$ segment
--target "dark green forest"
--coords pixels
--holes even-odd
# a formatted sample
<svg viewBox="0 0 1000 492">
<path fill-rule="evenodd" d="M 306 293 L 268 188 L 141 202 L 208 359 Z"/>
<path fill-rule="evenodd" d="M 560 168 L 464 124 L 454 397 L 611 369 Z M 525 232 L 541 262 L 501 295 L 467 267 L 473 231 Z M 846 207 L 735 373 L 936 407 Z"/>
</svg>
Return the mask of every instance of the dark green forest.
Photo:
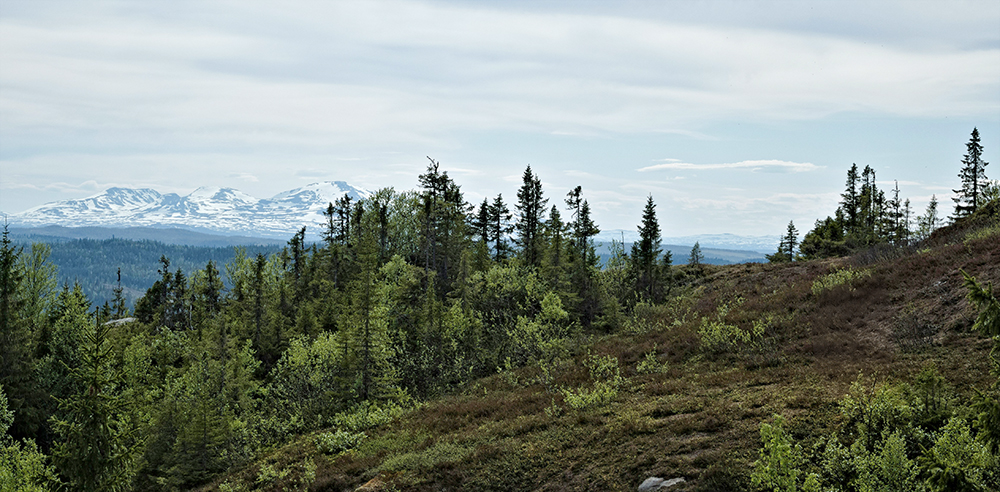
<svg viewBox="0 0 1000 492">
<path fill-rule="evenodd" d="M 235 257 L 236 252 L 233 247 L 205 247 L 185 245 L 167 244 L 158 241 L 122 239 L 85 239 L 63 240 L 59 238 L 48 238 L 44 241 L 28 241 L 16 237 L 13 243 L 25 250 L 27 254 L 38 258 L 34 261 L 45 261 L 56 268 L 55 272 L 59 284 L 79 284 L 90 301 L 95 304 L 110 302 L 115 298 L 115 290 L 120 283 L 126 304 L 131 307 L 159 277 L 160 257 L 170 258 L 172 267 L 191 272 L 201 269 L 210 261 L 218 265 L 228 264 Z M 269 256 L 280 251 L 281 247 L 271 246 L 249 245 L 243 247 L 246 255 L 262 254 Z"/>
<path fill-rule="evenodd" d="M 655 201 L 649 196 L 637 226 L 641 240 L 626 248 L 618 243 L 602 266 L 592 240 L 599 231 L 582 188 L 546 195 L 539 177 L 528 166 L 517 195 L 468 204 L 459 185 L 432 159 L 414 192 L 381 189 L 365 200 L 342 199 L 328 205 L 321 243 L 307 245 L 303 228 L 281 248 L 194 249 L 112 240 L 100 244 L 101 257 L 86 240 L 50 246 L 13 244 L 4 232 L 0 268 L 2 393 L 0 422 L 5 428 L 0 477 L 4 490 L 187 490 L 203 486 L 236 491 L 218 478 L 308 434 L 323 455 L 346 456 L 380 426 L 439 399 L 466 391 L 483 378 L 499 378 L 512 384 L 529 371 L 551 419 L 609 405 L 627 391 L 617 356 L 589 353 L 595 341 L 648 331 L 644 323 L 657 312 L 659 331 L 695 329 L 680 345 L 690 347 L 669 364 L 738 364 L 749 371 L 790 365 L 780 353 L 781 330 L 795 326 L 793 308 L 736 323 L 740 312 L 752 313 L 742 297 L 713 304 L 705 317 L 681 315 L 680 306 L 697 306 L 711 276 L 733 271 L 706 264 L 697 247 L 684 259 L 663 251 Z M 981 490 L 999 487 L 1000 413 L 995 384 L 960 403 L 933 396 L 947 384 L 931 367 L 918 380 L 921 391 L 870 390 L 860 381 L 836 420 L 844 425 L 813 462 L 784 430 L 781 417 L 760 426 L 762 449 L 753 471 L 725 482 L 769 490 Z M 917 250 L 941 223 L 934 208 L 916 218 L 895 189 L 888 196 L 875 185 L 875 170 L 851 167 L 840 208 L 799 240 L 794 223 L 770 261 L 776 265 L 849 255 L 899 255 Z M 258 465 L 253 489 L 318 489 L 316 460 L 304 459 L 297 472 Z M 957 206 L 954 222 L 984 215 L 995 225 L 996 187 L 979 172 Z M 982 308 L 974 328 L 997 341 L 1000 312 L 992 287 L 966 276 L 970 302 Z M 825 299 L 824 291 L 865 282 L 865 269 L 833 269 L 809 299 Z M 573 390 L 563 381 L 573 364 L 589 372 L 592 386 Z M 459 461 L 471 451 L 433 439 L 422 446 Z M 74 271 L 60 274 L 77 282 L 60 284 L 53 264 L 60 255 L 74 256 Z M 667 374 L 673 371 L 652 352 L 637 374 Z M 141 255 L 149 270 L 122 270 L 120 282 L 108 269 L 141 262 L 120 255 Z M 414 481 L 412 488 L 434 488 L 434 482 Z"/>
</svg>

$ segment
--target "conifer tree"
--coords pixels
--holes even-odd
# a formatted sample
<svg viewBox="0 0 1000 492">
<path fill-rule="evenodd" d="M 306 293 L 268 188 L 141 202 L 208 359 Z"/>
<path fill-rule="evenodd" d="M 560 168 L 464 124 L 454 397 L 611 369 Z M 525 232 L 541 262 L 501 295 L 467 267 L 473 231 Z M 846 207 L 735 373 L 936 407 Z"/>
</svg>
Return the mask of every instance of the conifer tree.
<svg viewBox="0 0 1000 492">
<path fill-rule="evenodd" d="M 288 242 L 289 251 L 291 263 L 291 272 L 293 276 L 293 284 L 298 292 L 298 288 L 305 269 L 305 238 L 306 228 L 304 225 Z"/>
<path fill-rule="evenodd" d="M 425 272 L 435 271 L 438 276 L 439 295 L 443 296 L 454 280 L 454 266 L 460 262 L 462 248 L 466 239 L 466 217 L 468 206 L 463 197 L 460 187 L 444 172 L 439 171 L 439 163 L 428 157 L 430 161 L 427 172 L 419 177 L 423 190 L 421 197 L 423 208 L 422 220 L 424 228 L 423 234 L 425 267 Z"/>
<path fill-rule="evenodd" d="M 974 127 L 970 140 L 966 145 L 967 151 L 962 160 L 963 166 L 959 174 L 962 184 L 961 188 L 953 191 L 957 196 L 953 198 L 956 204 L 954 218 L 960 218 L 970 215 L 976 211 L 981 204 L 981 196 L 982 188 L 988 182 L 985 172 L 985 167 L 989 164 L 981 159 L 983 150 L 980 139 L 978 129 Z"/>
<path fill-rule="evenodd" d="M 563 223 L 557 205 L 552 205 L 548 219 L 544 225 L 544 231 L 546 247 L 542 264 L 543 276 L 552 288 L 565 292 L 569 289 L 567 276 L 565 275 L 567 267 L 567 253 L 566 234 L 568 230 L 568 225 Z"/>
<path fill-rule="evenodd" d="M 8 391 L 10 407 L 21 419 L 22 409 L 33 384 L 30 354 L 30 329 L 18 315 L 26 302 L 17 295 L 23 275 L 17 266 L 22 249 L 13 246 L 8 236 L 8 229 L 5 223 L 0 244 L 0 382 Z"/>
<path fill-rule="evenodd" d="M 503 201 L 502 194 L 498 194 L 489 209 L 490 216 L 489 221 L 489 234 L 494 242 L 494 261 L 500 261 L 506 258 L 508 253 L 508 248 L 506 239 L 513 230 L 513 226 L 510 223 L 512 216 L 507 206 Z"/>
<path fill-rule="evenodd" d="M 704 256 L 700 248 L 700 244 L 697 240 L 692 248 L 690 254 L 688 264 L 694 267 L 700 267 L 704 260 Z"/>
<path fill-rule="evenodd" d="M 331 212 L 337 216 L 334 220 L 331 216 L 333 223 L 332 240 L 343 245 L 347 244 L 351 236 L 351 215 L 353 208 L 351 204 L 352 198 L 346 194 L 337 200 Z"/>
<path fill-rule="evenodd" d="M 114 319 L 121 319 L 127 317 L 129 313 L 123 293 L 123 289 L 121 283 L 121 270 L 120 266 L 117 270 L 117 282 L 116 286 L 113 290 L 114 297 L 112 305 L 112 310 Z"/>
<path fill-rule="evenodd" d="M 517 194 L 518 200 L 516 207 L 518 214 L 518 220 L 515 226 L 518 233 L 517 243 L 521 248 L 521 256 L 527 266 L 534 267 L 540 266 L 542 256 L 541 231 L 545 210 L 548 200 L 543 198 L 541 180 L 533 174 L 529 164 L 522 175 L 522 185 Z"/>
<path fill-rule="evenodd" d="M 215 319 L 222 309 L 222 292 L 224 285 L 214 261 L 209 261 L 204 269 L 196 272 L 192 281 L 192 289 L 191 316 L 195 327 L 200 333 L 204 325 Z"/>
<path fill-rule="evenodd" d="M 581 261 L 581 265 L 592 266 L 596 261 L 591 243 L 593 237 L 600 233 L 600 230 L 591 218 L 589 203 L 582 196 L 582 187 L 578 186 L 567 194 L 566 202 L 568 209 L 572 211 L 572 225 L 575 248 L 575 253 Z"/>
<path fill-rule="evenodd" d="M 655 203 L 649 194 L 642 216 L 642 221 L 638 229 L 640 240 L 633 244 L 631 257 L 633 269 L 636 273 L 637 285 L 637 290 L 645 295 L 649 300 L 656 300 L 658 296 L 660 269 L 659 259 L 662 252 L 661 245 L 661 236 L 655 210 Z M 669 251 L 665 259 L 665 264 L 669 266 Z"/>
<path fill-rule="evenodd" d="M 846 233 L 851 234 L 856 233 L 859 224 L 860 206 L 860 200 L 859 193 L 857 188 L 860 181 L 857 164 L 855 162 L 848 171 L 846 188 L 845 192 L 840 196 L 844 199 L 841 203 L 841 208 L 844 214 Z"/>
<path fill-rule="evenodd" d="M 54 429 L 58 437 L 53 455 L 59 472 L 66 479 L 69 490 L 92 491 L 109 491 L 128 490 L 133 468 L 133 449 L 136 439 L 135 431 L 126 418 L 128 401 L 123 400 L 117 393 L 125 378 L 114 367 L 114 356 L 108 336 L 112 325 L 95 323 L 84 335 L 80 352 L 81 364 L 69 372 L 75 391 L 70 397 L 59 400 L 59 407 L 65 417 L 54 419 Z"/>
<path fill-rule="evenodd" d="M 933 195 L 925 211 L 925 214 L 917 218 L 917 236 L 919 240 L 927 239 L 938 227 L 940 222 L 937 209 L 938 205 L 936 195 Z"/>
<path fill-rule="evenodd" d="M 793 221 L 790 221 L 785 234 L 781 239 L 776 253 L 765 256 L 771 263 L 788 262 L 792 261 L 796 258 L 795 249 L 798 244 L 798 232 L 794 225 Z"/>
<path fill-rule="evenodd" d="M 490 228 L 490 205 L 488 199 L 484 197 L 482 204 L 479 206 L 476 214 L 470 218 L 470 225 L 473 232 L 479 239 L 482 243 L 487 244 L 489 243 L 490 236 L 489 232 Z"/>
</svg>

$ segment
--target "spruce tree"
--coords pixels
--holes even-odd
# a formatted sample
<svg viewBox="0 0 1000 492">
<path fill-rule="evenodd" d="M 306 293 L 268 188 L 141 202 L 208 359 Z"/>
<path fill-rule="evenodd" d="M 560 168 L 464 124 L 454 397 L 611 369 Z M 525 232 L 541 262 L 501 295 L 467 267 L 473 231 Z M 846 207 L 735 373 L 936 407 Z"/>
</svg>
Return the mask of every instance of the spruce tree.
<svg viewBox="0 0 1000 492">
<path fill-rule="evenodd" d="M 115 369 L 115 362 L 109 337 L 111 325 L 94 323 L 93 327 L 84 333 L 80 353 L 80 366 L 69 371 L 75 392 L 67 398 L 58 400 L 63 418 L 54 418 L 53 425 L 58 438 L 53 454 L 59 472 L 66 480 L 68 490 L 93 491 L 111 491 L 128 490 L 133 470 L 133 448 L 136 443 L 136 434 L 127 417 L 129 403 L 117 394 L 124 381 L 122 373 Z"/>
<path fill-rule="evenodd" d="M 860 181 L 857 164 L 854 162 L 848 172 L 845 192 L 841 196 L 843 200 L 841 204 L 845 219 L 845 226 L 847 234 L 852 234 L 857 231 L 859 223 L 859 216 L 860 200 L 859 193 L 857 188 Z"/>
<path fill-rule="evenodd" d="M 485 244 L 489 244 L 490 234 L 489 236 L 490 222 L 490 206 L 488 198 L 484 198 L 477 211 L 470 219 L 470 225 L 474 234 L 478 236 L 480 241 Z"/>
<path fill-rule="evenodd" d="M 19 315 L 25 303 L 18 294 L 23 273 L 17 268 L 21 248 L 14 247 L 9 239 L 6 223 L 0 241 L 0 384 L 7 388 L 10 407 L 17 415 L 16 424 L 20 422 L 24 406 L 33 385 L 32 376 L 32 361 L 30 357 L 30 336 L 29 327 Z"/>
<path fill-rule="evenodd" d="M 550 287 L 559 291 L 565 295 L 570 290 L 569 279 L 567 275 L 568 265 L 567 251 L 573 249 L 567 244 L 566 236 L 569 231 L 569 225 L 562 222 L 561 215 L 557 206 L 553 205 L 550 210 L 548 219 L 544 225 L 544 231 L 546 247 L 542 265 L 542 277 L 546 279 Z"/>
<path fill-rule="evenodd" d="M 640 240 L 633 244 L 631 258 L 637 281 L 637 289 L 645 295 L 650 300 L 656 300 L 659 284 L 659 258 L 662 252 L 661 245 L 661 236 L 655 210 L 655 203 L 649 194 L 642 216 L 642 221 L 638 229 Z"/>
<path fill-rule="evenodd" d="M 494 240 L 494 257 L 495 261 L 501 261 L 507 257 L 508 248 L 506 239 L 513 230 L 513 226 L 510 223 L 512 216 L 507 206 L 503 201 L 502 194 L 498 194 L 489 209 L 489 236 Z"/>
<path fill-rule="evenodd" d="M 785 234 L 781 239 L 776 253 L 765 256 L 772 263 L 788 262 L 792 261 L 796 258 L 795 249 L 798 244 L 798 233 L 797 229 L 794 225 L 793 221 L 790 221 Z"/>
<path fill-rule="evenodd" d="M 522 177 L 522 185 L 517 194 L 518 200 L 516 207 L 518 211 L 518 220 L 515 226 L 518 233 L 517 243 L 521 246 L 521 256 L 526 266 L 533 267 L 540 266 L 542 255 L 541 232 L 545 209 L 548 201 L 542 197 L 542 188 L 540 179 L 533 174 L 529 164 L 526 168 Z"/>
<path fill-rule="evenodd" d="M 591 244 L 593 237 L 600 233 L 600 230 L 591 218 L 589 203 L 581 197 L 582 187 L 578 186 L 567 194 L 566 202 L 568 209 L 572 211 L 572 227 L 575 246 L 575 254 L 581 259 L 581 265 L 590 266 L 597 261 Z"/>
<path fill-rule="evenodd" d="M 123 289 L 121 283 L 121 269 L 120 266 L 117 270 L 117 282 L 116 286 L 113 290 L 114 298 L 112 304 L 112 310 L 114 319 L 121 319 L 128 316 L 128 309 L 125 298 L 123 294 Z"/>
<path fill-rule="evenodd" d="M 353 208 L 351 203 L 352 199 L 349 195 L 345 194 L 341 198 L 337 200 L 331 212 L 337 216 L 333 221 L 332 240 L 346 246 L 351 236 L 351 215 Z"/>
<path fill-rule="evenodd" d="M 985 174 L 985 167 L 989 164 L 982 159 L 983 148 L 981 144 L 978 129 L 974 127 L 970 140 L 966 145 L 967 151 L 962 160 L 963 166 L 959 173 L 962 184 L 961 188 L 953 191 L 957 196 L 953 198 L 956 204 L 954 218 L 960 218 L 970 215 L 976 211 L 981 204 L 981 195 L 982 189 L 988 180 Z"/>
<path fill-rule="evenodd" d="M 691 250 L 688 263 L 691 266 L 696 267 L 700 267 L 704 260 L 704 256 L 700 248 L 700 244 L 697 240 Z"/>
</svg>

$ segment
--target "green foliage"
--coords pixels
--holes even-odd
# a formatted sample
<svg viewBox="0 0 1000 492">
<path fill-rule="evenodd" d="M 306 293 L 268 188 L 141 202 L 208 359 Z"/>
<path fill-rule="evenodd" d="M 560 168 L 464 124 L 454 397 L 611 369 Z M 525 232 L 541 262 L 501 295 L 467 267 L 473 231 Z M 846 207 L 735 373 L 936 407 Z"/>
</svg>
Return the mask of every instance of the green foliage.
<svg viewBox="0 0 1000 492">
<path fill-rule="evenodd" d="M 82 333 L 79 367 L 71 368 L 69 373 L 75 391 L 69 397 L 59 400 L 59 407 L 65 417 L 56 419 L 52 424 L 58 437 L 53 454 L 59 472 L 67 481 L 67 487 L 73 490 L 126 490 L 133 472 L 134 448 L 136 444 L 136 430 L 128 420 L 127 402 L 117 394 L 124 377 L 114 367 L 114 358 L 108 338 L 110 326 L 98 324 Z"/>
<path fill-rule="evenodd" d="M 348 395 L 350 382 L 343 373 L 345 344 L 336 334 L 322 333 L 313 341 L 303 338 L 294 339 L 272 371 L 272 381 L 268 386 L 266 404 L 271 410 L 280 428 L 274 430 L 279 434 L 313 430 L 329 423 L 329 419 L 342 409 Z"/>
<path fill-rule="evenodd" d="M 997 456 L 989 451 L 987 447 L 972 436 L 968 423 L 963 419 L 954 416 L 943 428 L 931 448 L 920 456 L 920 474 L 931 491 L 946 491 L 985 490 L 991 480 L 995 480 L 1000 466 Z M 992 469 L 992 474 L 986 471 Z"/>
<path fill-rule="evenodd" d="M 794 490 L 796 479 L 810 469 L 820 470 L 812 486 L 821 485 L 824 490 L 864 491 L 957 490 L 994 490 L 1000 482 L 1000 460 L 987 444 L 974 434 L 973 429 L 963 417 L 951 416 L 941 425 L 936 417 L 949 414 L 948 384 L 938 375 L 934 365 L 927 365 L 915 379 L 913 391 L 908 385 L 881 385 L 867 382 L 861 377 L 853 384 L 849 393 L 840 403 L 839 431 L 817 440 L 812 456 L 805 454 L 780 427 L 761 424 L 761 433 L 764 446 L 752 476 L 753 481 L 768 490 Z"/>
<path fill-rule="evenodd" d="M 375 471 L 424 471 L 433 469 L 444 464 L 457 462 L 462 460 L 472 453 L 471 449 L 453 442 L 439 442 L 423 450 L 404 453 L 389 457 Z"/>
<path fill-rule="evenodd" d="M 782 237 L 777 250 L 774 254 L 766 255 L 766 258 L 772 263 L 790 262 L 796 260 L 796 247 L 798 244 L 798 232 L 792 221 L 790 221 L 787 228 L 786 234 Z"/>
<path fill-rule="evenodd" d="M 753 322 L 751 329 L 746 330 L 726 322 L 726 318 L 730 311 L 739 307 L 745 300 L 741 297 L 737 297 L 731 301 L 722 303 L 717 307 L 714 319 L 707 317 L 702 317 L 698 332 L 702 349 L 709 352 L 718 353 L 733 349 L 756 350 L 762 347 L 762 341 L 768 327 L 777 321 L 776 317 L 772 314 Z"/>
<path fill-rule="evenodd" d="M 636 371 L 639 374 L 652 374 L 665 373 L 669 371 L 669 365 L 666 361 L 660 362 L 655 345 L 653 350 L 645 354 L 642 360 L 637 364 Z"/>
<path fill-rule="evenodd" d="M 319 451 L 325 454 L 338 454 L 355 448 L 360 445 L 367 436 L 364 432 L 350 432 L 339 429 L 335 432 L 325 432 L 314 436 L 313 441 Z"/>
<path fill-rule="evenodd" d="M 852 283 L 863 278 L 867 278 L 871 276 L 871 269 L 856 270 L 847 268 L 845 269 L 838 269 L 830 273 L 817 278 L 812 284 L 811 291 L 814 296 L 818 296 L 824 292 L 832 290 L 838 287 L 846 285 L 849 290 L 854 290 Z"/>
<path fill-rule="evenodd" d="M 625 380 L 621 377 L 617 358 L 610 356 L 598 356 L 588 355 L 584 362 L 590 374 L 593 384 L 592 388 L 562 389 L 564 400 L 570 407 L 576 410 L 604 406 L 614 402 L 618 395 L 618 390 Z"/>
<path fill-rule="evenodd" d="M 755 462 L 750 483 L 762 490 L 778 492 L 792 492 L 799 490 L 800 478 L 803 474 L 799 469 L 803 461 L 802 450 L 797 444 L 793 444 L 790 437 L 784 429 L 785 420 L 779 415 L 774 415 L 774 424 L 762 423 L 760 427 L 760 434 L 763 447 L 759 453 L 759 459 Z M 814 488 L 816 479 L 810 477 L 808 488 Z"/>
<path fill-rule="evenodd" d="M 399 417 L 406 412 L 406 404 L 411 403 L 405 400 L 399 403 L 389 402 L 378 404 L 371 402 L 362 402 L 350 409 L 337 414 L 333 420 L 333 424 L 338 427 L 355 433 L 381 426 Z"/>
<path fill-rule="evenodd" d="M 14 413 L 8 409 L 8 401 L 3 386 L 0 384 L 0 491 L 7 492 L 41 492 L 51 490 L 58 484 L 54 470 L 48 462 L 48 457 L 40 451 L 33 440 L 16 441 L 8 435 L 8 431 L 14 421 Z"/>
<path fill-rule="evenodd" d="M 906 451 L 906 441 L 899 429 L 878 440 L 877 449 L 870 451 L 863 447 L 861 440 L 856 441 L 851 448 L 853 465 L 857 472 L 857 477 L 854 482 L 854 486 L 860 491 L 898 490 L 899 491 L 914 490 L 915 486 L 916 470 L 915 462 L 908 457 Z"/>
<path fill-rule="evenodd" d="M 800 253 L 805 260 L 841 256 L 846 256 L 850 251 L 845 242 L 844 233 L 844 225 L 840 217 L 834 218 L 829 216 L 823 220 L 817 220 L 813 230 L 806 233 L 800 245 Z"/>
<path fill-rule="evenodd" d="M 22 263 L 23 253 L 22 248 L 15 247 L 8 238 L 7 227 L 5 223 L 0 244 L 0 384 L 6 388 L 10 395 L 10 405 L 18 416 L 19 420 L 24 418 L 25 408 L 31 397 L 32 386 L 31 335 L 29 322 L 34 321 L 30 301 L 25 295 L 25 272 L 18 265 Z M 26 308 L 30 314 L 25 314 Z"/>
</svg>

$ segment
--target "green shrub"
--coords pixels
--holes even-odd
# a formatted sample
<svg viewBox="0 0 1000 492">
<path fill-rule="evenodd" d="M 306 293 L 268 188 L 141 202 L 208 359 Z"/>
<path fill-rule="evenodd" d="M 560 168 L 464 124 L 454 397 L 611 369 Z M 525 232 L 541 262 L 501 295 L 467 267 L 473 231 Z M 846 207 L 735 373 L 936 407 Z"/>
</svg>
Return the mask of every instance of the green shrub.
<svg viewBox="0 0 1000 492">
<path fill-rule="evenodd" d="M 833 272 L 818 278 L 813 282 L 811 289 L 813 295 L 818 297 L 823 291 L 828 291 L 846 284 L 849 290 L 853 290 L 852 283 L 857 280 L 871 276 L 871 269 L 856 270 L 848 268 L 846 269 L 838 269 Z"/>
<path fill-rule="evenodd" d="M 316 435 L 313 439 L 313 441 L 319 451 L 325 454 L 338 454 L 355 448 L 359 446 L 367 436 L 364 432 L 350 432 L 338 429 L 336 432 L 327 432 Z"/>
<path fill-rule="evenodd" d="M 907 456 L 906 447 L 906 441 L 901 431 L 897 429 L 880 440 L 877 452 L 870 452 L 865 449 L 860 439 L 855 442 L 851 449 L 854 467 L 858 476 L 854 483 L 857 490 L 865 491 L 894 490 L 916 490 L 916 463 Z"/>
<path fill-rule="evenodd" d="M 721 304 L 717 309 L 714 319 L 707 317 L 702 317 L 698 331 L 701 347 L 705 350 L 711 352 L 721 352 L 737 348 L 749 351 L 755 351 L 763 347 L 763 338 L 767 330 L 777 322 L 778 318 L 772 314 L 768 314 L 763 319 L 754 320 L 750 330 L 745 330 L 735 325 L 726 323 L 725 318 L 732 309 L 740 306 L 745 301 L 742 297 L 738 297 L 731 302 Z"/>
<path fill-rule="evenodd" d="M 775 415 L 773 424 L 762 423 L 760 427 L 760 434 L 763 446 L 759 453 L 759 459 L 755 462 L 751 477 L 751 483 L 761 490 L 780 492 L 792 492 L 799 490 L 800 478 L 803 474 L 800 467 L 804 462 L 801 446 L 792 443 L 790 436 L 784 430 L 784 419 L 779 415 Z M 801 481 L 803 485 L 802 490 L 819 492 L 819 481 L 817 476 L 809 475 Z"/>
<path fill-rule="evenodd" d="M 451 442 L 439 442 L 424 450 L 410 452 L 388 458 L 375 471 L 401 471 L 405 470 L 414 471 L 430 470 L 442 464 L 460 461 L 471 453 L 471 449 Z"/>
<path fill-rule="evenodd" d="M 333 418 L 333 423 L 338 427 L 354 432 L 358 432 L 383 425 L 402 415 L 406 410 L 404 407 L 393 402 L 385 402 L 380 405 L 370 401 L 366 401 L 359 404 L 347 411 L 339 413 Z"/>
<path fill-rule="evenodd" d="M 987 490 L 997 486 L 997 471 L 1000 466 L 1000 461 L 983 443 L 976 440 L 972 435 L 968 423 L 963 419 L 955 417 L 949 420 L 942 429 L 933 446 L 920 457 L 920 474 L 931 490 Z"/>
<path fill-rule="evenodd" d="M 1000 222 L 996 222 L 979 228 L 973 229 L 966 233 L 965 237 L 963 240 L 963 244 L 967 246 L 971 241 L 978 240 L 1000 235 Z"/>
<path fill-rule="evenodd" d="M 592 388 L 579 388 L 575 390 L 565 389 L 561 390 L 564 396 L 564 401 L 572 408 L 577 410 L 597 406 L 604 406 L 614 401 L 617 397 L 619 388 L 623 381 L 618 364 L 618 359 L 612 356 L 588 356 L 585 363 L 589 370 L 591 378 L 594 383 Z"/>
<path fill-rule="evenodd" d="M 645 354 L 644 358 L 637 364 L 636 371 L 639 374 L 650 374 L 665 373 L 669 371 L 669 367 L 667 362 L 659 362 L 656 348 L 654 344 L 654 349 L 651 351 Z"/>
</svg>

